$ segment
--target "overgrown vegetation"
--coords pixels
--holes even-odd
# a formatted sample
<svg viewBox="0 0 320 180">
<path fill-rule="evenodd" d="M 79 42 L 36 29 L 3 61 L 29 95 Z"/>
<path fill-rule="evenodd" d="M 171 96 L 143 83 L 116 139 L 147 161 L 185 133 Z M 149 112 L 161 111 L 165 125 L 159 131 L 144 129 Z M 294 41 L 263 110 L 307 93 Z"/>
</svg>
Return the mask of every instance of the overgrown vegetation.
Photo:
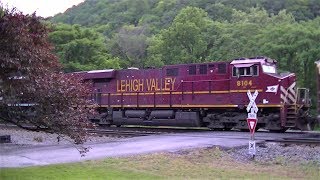
<svg viewBox="0 0 320 180">
<path fill-rule="evenodd" d="M 58 59 L 52 51 L 53 47 L 48 40 L 48 35 L 49 29 L 42 19 L 34 14 L 30 15 L 25 15 L 15 10 L 2 9 L 0 1 L 0 110 L 0 119 L 6 123 L 10 123 L 29 130 L 50 132 L 68 136 L 76 143 L 83 143 L 86 139 L 88 134 L 84 128 L 91 128 L 92 124 L 88 119 L 88 113 L 91 114 L 91 109 L 84 106 L 90 104 L 89 100 L 83 98 L 89 95 L 90 91 L 87 85 L 83 83 L 77 75 L 66 74 L 62 73 L 61 65 Z M 41 139 L 35 139 L 37 142 Z"/>
<path fill-rule="evenodd" d="M 92 179 L 258 179 L 319 179 L 319 167 L 312 163 L 302 165 L 297 162 L 296 164 L 272 162 L 268 162 L 261 164 L 256 162 L 246 163 L 239 162 L 234 160 L 224 151 L 217 148 L 210 148 L 203 150 L 181 151 L 177 153 L 162 153 L 124 158 L 113 158 L 97 161 L 90 161 L 74 164 L 54 165 L 50 166 L 22 168 L 2 169 L 2 179 Z"/>
<path fill-rule="evenodd" d="M 316 0 L 195 0 L 188 1 L 182 0 L 98 0 L 92 1 L 88 0 L 49 20 L 56 25 L 50 36 L 56 47 L 56 51 L 65 67 L 65 71 L 73 71 L 93 69 L 116 68 L 162 66 L 168 64 L 229 60 L 240 57 L 248 57 L 264 55 L 278 60 L 281 71 L 289 71 L 297 74 L 299 86 L 310 88 L 312 92 L 312 99 L 315 99 L 315 67 L 314 62 L 320 58 L 320 17 L 320 1 Z"/>
</svg>

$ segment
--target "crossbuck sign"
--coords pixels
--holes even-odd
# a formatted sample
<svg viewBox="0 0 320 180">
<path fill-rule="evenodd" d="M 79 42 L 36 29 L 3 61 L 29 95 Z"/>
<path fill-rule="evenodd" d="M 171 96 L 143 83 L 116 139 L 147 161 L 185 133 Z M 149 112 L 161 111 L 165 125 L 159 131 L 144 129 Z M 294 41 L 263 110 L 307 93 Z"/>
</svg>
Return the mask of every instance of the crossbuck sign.
<svg viewBox="0 0 320 180">
<path fill-rule="evenodd" d="M 256 89 L 255 91 L 252 95 L 249 89 L 247 92 L 247 96 L 248 96 L 250 102 L 249 103 L 246 109 L 248 113 L 248 116 L 247 121 L 251 136 L 250 140 L 249 141 L 249 154 L 253 155 L 252 156 L 253 159 L 255 156 L 256 151 L 255 150 L 255 145 L 254 134 L 257 123 L 257 116 L 258 108 L 255 102 L 256 99 L 258 95 L 258 91 Z"/>
<path fill-rule="evenodd" d="M 255 98 L 256 99 L 258 95 L 258 91 L 256 89 L 255 91 L 253 95 L 252 95 L 250 91 L 248 89 L 247 94 L 250 101 L 246 109 L 249 114 L 250 110 L 252 111 L 250 112 L 256 114 L 258 112 L 258 108 L 255 102 Z"/>
</svg>

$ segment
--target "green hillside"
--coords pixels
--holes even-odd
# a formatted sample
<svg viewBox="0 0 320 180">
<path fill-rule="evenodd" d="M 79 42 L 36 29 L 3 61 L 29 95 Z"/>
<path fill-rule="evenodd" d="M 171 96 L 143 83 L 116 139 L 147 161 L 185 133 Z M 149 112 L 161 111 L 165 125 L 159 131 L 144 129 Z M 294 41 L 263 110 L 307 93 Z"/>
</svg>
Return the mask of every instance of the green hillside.
<svg viewBox="0 0 320 180">
<path fill-rule="evenodd" d="M 66 71 L 73 71 L 95 69 L 136 67 L 161 66 L 166 64 L 187 63 L 223 60 L 228 60 L 239 57 L 249 57 L 261 55 L 267 56 L 278 60 L 281 71 L 288 71 L 295 72 L 298 76 L 300 86 L 311 88 L 312 92 L 315 93 L 315 68 L 314 61 L 320 59 L 320 17 L 320 1 L 316 0 L 133 0 L 88 0 L 69 9 L 65 12 L 49 19 L 53 24 L 54 31 L 49 35 L 56 47 L 56 51 L 65 67 Z"/>
<path fill-rule="evenodd" d="M 142 25 L 146 24 L 153 25 L 160 29 L 163 28 L 168 27 L 174 18 L 182 8 L 189 6 L 198 7 L 205 10 L 208 14 L 208 16 L 214 20 L 231 20 L 232 9 L 249 12 L 251 7 L 259 7 L 266 10 L 270 14 L 278 14 L 281 10 L 285 9 L 294 16 L 297 21 L 313 19 L 320 15 L 320 2 L 317 0 L 88 0 L 79 5 L 71 8 L 62 14 L 59 14 L 52 18 L 52 22 L 60 22 L 70 24 L 79 24 L 84 26 L 109 25 L 109 27 L 114 28 L 120 27 L 124 24 Z"/>
</svg>

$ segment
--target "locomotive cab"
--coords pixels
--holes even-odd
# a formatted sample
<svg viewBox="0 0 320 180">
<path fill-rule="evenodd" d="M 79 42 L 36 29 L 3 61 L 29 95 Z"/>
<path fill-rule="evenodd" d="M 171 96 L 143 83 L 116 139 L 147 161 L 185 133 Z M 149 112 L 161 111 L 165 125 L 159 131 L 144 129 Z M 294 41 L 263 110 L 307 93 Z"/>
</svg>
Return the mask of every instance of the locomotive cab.
<svg viewBox="0 0 320 180">
<path fill-rule="evenodd" d="M 231 62 L 232 66 L 232 76 L 235 77 L 239 78 L 245 76 L 259 76 L 259 71 L 263 70 L 262 71 L 262 73 L 269 74 L 277 74 L 276 63 L 278 62 L 275 60 L 269 59 L 262 57 L 256 57 L 258 58 L 253 58 L 247 59 L 243 58 L 237 59 Z"/>
<path fill-rule="evenodd" d="M 263 57 L 255 57 L 257 58 L 244 59 L 246 58 L 237 59 L 231 62 L 232 74 L 230 88 L 238 90 L 235 92 L 247 92 L 248 90 L 252 92 L 256 90 L 260 93 L 259 94 L 255 101 L 259 109 L 258 116 L 260 125 L 270 130 L 286 130 L 287 128 L 310 129 L 310 125 L 309 110 L 310 106 L 309 89 L 305 88 L 296 88 L 296 78 L 294 73 L 278 73 L 276 65 L 277 61 Z M 249 98 L 242 94 L 235 93 L 232 99 L 242 99 L 235 103 L 240 107 L 245 107 L 249 102 Z"/>
</svg>

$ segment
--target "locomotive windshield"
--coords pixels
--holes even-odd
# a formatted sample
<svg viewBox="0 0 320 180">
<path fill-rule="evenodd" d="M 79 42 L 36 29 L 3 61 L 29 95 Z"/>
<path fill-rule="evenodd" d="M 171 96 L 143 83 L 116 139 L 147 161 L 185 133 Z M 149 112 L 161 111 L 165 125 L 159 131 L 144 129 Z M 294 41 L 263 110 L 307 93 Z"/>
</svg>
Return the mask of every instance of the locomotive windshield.
<svg viewBox="0 0 320 180">
<path fill-rule="evenodd" d="M 276 67 L 275 66 L 267 65 L 262 65 L 263 72 L 266 73 L 274 73 L 275 75 L 276 71 Z"/>
<path fill-rule="evenodd" d="M 258 76 L 260 67 L 261 67 L 261 69 L 262 73 L 271 74 L 277 74 L 276 65 L 277 61 L 275 60 L 263 57 L 256 57 L 252 58 L 241 58 L 233 60 L 231 63 L 233 66 L 233 77 L 248 76 Z"/>
</svg>

